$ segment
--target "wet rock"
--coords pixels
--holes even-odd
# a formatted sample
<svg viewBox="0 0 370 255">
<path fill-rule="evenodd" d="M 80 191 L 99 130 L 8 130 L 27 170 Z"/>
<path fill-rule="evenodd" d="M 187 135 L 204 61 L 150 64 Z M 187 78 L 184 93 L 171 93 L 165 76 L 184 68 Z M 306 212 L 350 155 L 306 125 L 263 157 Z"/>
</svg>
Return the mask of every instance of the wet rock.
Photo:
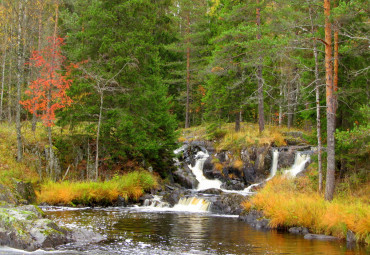
<svg viewBox="0 0 370 255">
<path fill-rule="evenodd" d="M 226 214 L 235 215 L 240 214 L 243 210 L 241 204 L 245 199 L 246 198 L 242 195 L 237 193 L 222 193 L 212 204 L 210 208 L 210 211 L 216 213 Z"/>
<path fill-rule="evenodd" d="M 73 230 L 69 235 L 69 238 L 74 241 L 72 242 L 83 243 L 96 243 L 101 241 L 105 239 L 104 236 L 103 236 L 98 233 L 93 232 L 88 230 L 82 229 L 75 229 L 77 230 Z"/>
<path fill-rule="evenodd" d="M 244 182 L 249 185 L 255 183 L 256 181 L 256 172 L 254 168 L 254 167 L 245 165 L 242 170 L 243 172 L 243 174 Z"/>
<path fill-rule="evenodd" d="M 117 199 L 117 200 L 114 205 L 117 206 L 121 207 L 125 207 L 127 206 L 127 202 L 125 198 L 120 196 L 120 194 Z"/>
<path fill-rule="evenodd" d="M 223 189 L 230 190 L 243 190 L 245 187 L 244 183 L 240 181 L 236 180 L 230 180 L 226 182 L 221 185 L 222 190 Z"/>
<path fill-rule="evenodd" d="M 203 190 L 202 190 L 197 193 L 205 194 L 220 195 L 222 192 L 222 190 L 214 188 L 209 189 Z"/>
<path fill-rule="evenodd" d="M 294 151 L 290 149 L 286 149 L 288 150 L 283 150 L 279 152 L 278 167 L 278 169 L 287 169 L 291 167 L 294 163 L 295 159 L 295 151 Z"/>
<path fill-rule="evenodd" d="M 174 190 L 169 192 L 163 196 L 163 201 L 167 202 L 168 203 L 172 206 L 173 206 L 178 203 L 179 199 L 185 196 L 185 194 L 189 193 L 190 192 L 183 189 L 174 189 Z"/>
<path fill-rule="evenodd" d="M 32 251 L 41 248 L 49 248 L 66 243 L 71 239 L 68 236 L 70 231 L 59 227 L 56 224 L 49 220 L 44 218 L 40 218 L 41 214 L 38 209 L 33 206 L 29 207 L 0 208 L 0 245 L 2 245 L 20 249 Z"/>
<path fill-rule="evenodd" d="M 340 240 L 339 238 L 332 236 L 325 235 L 313 234 L 306 234 L 305 236 L 304 234 L 304 239 L 306 239 L 313 240 L 313 239 L 325 241 L 335 241 Z"/>
<path fill-rule="evenodd" d="M 196 189 L 196 186 L 197 188 L 199 182 L 197 180 L 195 176 L 189 167 L 185 164 L 181 164 L 173 174 L 174 180 L 174 181 L 178 183 L 182 186 L 189 189 Z"/>
<path fill-rule="evenodd" d="M 259 211 L 255 210 L 251 210 L 247 213 L 239 216 L 239 220 L 246 222 L 253 227 L 257 228 L 258 229 L 271 229 L 271 227 L 269 225 L 270 220 L 264 217 L 263 213 Z"/>
<path fill-rule="evenodd" d="M 142 204 L 140 205 L 143 205 L 145 200 L 150 200 L 154 198 L 154 196 L 150 194 L 146 194 L 142 196 L 141 196 L 138 201 Z"/>
<path fill-rule="evenodd" d="M 308 229 L 304 227 L 292 227 L 288 229 L 288 232 L 295 234 L 301 234 L 305 235 L 309 233 Z"/>
<path fill-rule="evenodd" d="M 356 237 L 354 233 L 350 230 L 348 230 L 347 233 L 346 237 L 346 241 L 349 243 L 355 243 L 356 241 Z"/>
</svg>

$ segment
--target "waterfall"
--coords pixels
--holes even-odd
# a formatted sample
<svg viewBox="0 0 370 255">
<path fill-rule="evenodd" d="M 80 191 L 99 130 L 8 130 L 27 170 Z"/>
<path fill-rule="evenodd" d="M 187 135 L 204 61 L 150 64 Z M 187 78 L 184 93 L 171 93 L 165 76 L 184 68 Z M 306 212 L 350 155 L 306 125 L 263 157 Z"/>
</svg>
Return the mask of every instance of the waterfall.
<svg viewBox="0 0 370 255">
<path fill-rule="evenodd" d="M 211 202 L 205 199 L 198 197 L 184 197 L 180 199 L 176 205 L 172 208 L 171 208 L 169 203 L 165 202 L 162 201 L 162 197 L 154 195 L 154 197 L 150 199 L 146 199 L 143 204 L 143 207 L 152 211 L 152 210 L 159 211 L 166 211 L 189 212 L 208 212 L 211 204 Z"/>
<path fill-rule="evenodd" d="M 168 208 L 170 206 L 169 203 L 165 202 L 162 201 L 162 197 L 157 195 L 154 195 L 152 199 L 145 199 L 144 203 L 143 204 L 144 207 L 148 207 L 163 208 Z"/>
<path fill-rule="evenodd" d="M 273 156 L 272 165 L 270 170 L 270 174 L 268 178 L 265 180 L 267 181 L 271 179 L 276 175 L 277 171 L 278 161 L 279 153 L 277 149 L 274 149 L 273 152 Z"/>
<path fill-rule="evenodd" d="M 243 190 L 243 193 L 251 193 L 251 189 L 254 187 L 256 187 L 267 181 L 271 180 L 276 174 L 277 173 L 278 159 L 279 153 L 277 149 L 273 150 L 273 157 L 272 164 L 270 170 L 270 174 L 268 178 L 265 181 L 258 183 L 253 184 L 249 186 Z"/>
<path fill-rule="evenodd" d="M 291 177 L 295 177 L 298 174 L 304 170 L 306 164 L 310 159 L 310 155 L 306 154 L 301 153 L 303 152 L 297 152 L 296 154 L 295 161 L 292 167 L 288 170 L 286 170 L 283 172 L 285 176 Z"/>
<path fill-rule="evenodd" d="M 206 200 L 202 198 L 194 197 L 189 197 L 187 198 L 181 198 L 178 203 L 174 206 L 174 210 L 182 211 L 201 212 L 208 212 L 210 207 L 211 202 Z"/>
<path fill-rule="evenodd" d="M 204 162 L 208 159 L 209 155 L 210 154 L 199 151 L 196 155 L 196 163 L 194 167 L 193 168 L 190 164 L 189 166 L 199 183 L 197 189 L 198 190 L 202 190 L 209 189 L 213 188 L 220 189 L 222 183 L 218 180 L 211 180 L 206 178 L 203 174 L 203 168 Z"/>
</svg>

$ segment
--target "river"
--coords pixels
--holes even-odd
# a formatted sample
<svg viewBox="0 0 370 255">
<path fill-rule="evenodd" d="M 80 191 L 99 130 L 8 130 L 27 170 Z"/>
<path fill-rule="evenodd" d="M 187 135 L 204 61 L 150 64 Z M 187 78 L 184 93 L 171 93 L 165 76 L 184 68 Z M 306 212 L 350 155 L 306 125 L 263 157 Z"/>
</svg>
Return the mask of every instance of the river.
<svg viewBox="0 0 370 255">
<path fill-rule="evenodd" d="M 57 248 L 61 254 L 167 254 L 308 254 L 316 255 L 321 254 L 365 254 L 370 251 L 361 246 L 347 247 L 346 242 L 333 242 L 313 240 L 305 240 L 302 236 L 280 232 L 275 230 L 263 231 L 252 228 L 247 224 L 238 220 L 237 216 L 216 215 L 211 213 L 196 213 L 173 211 L 169 209 L 145 207 L 137 208 L 89 208 L 74 210 L 53 208 L 46 211 L 49 217 L 60 224 L 72 229 L 81 228 L 97 232 L 103 235 L 107 239 L 98 243 L 82 243 L 68 244 Z"/>
</svg>

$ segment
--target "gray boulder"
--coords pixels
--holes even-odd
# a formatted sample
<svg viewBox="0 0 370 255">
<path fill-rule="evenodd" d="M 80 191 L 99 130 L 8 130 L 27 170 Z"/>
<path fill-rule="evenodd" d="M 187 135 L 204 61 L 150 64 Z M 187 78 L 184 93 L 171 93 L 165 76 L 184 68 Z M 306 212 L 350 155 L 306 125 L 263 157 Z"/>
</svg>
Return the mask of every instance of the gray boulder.
<svg viewBox="0 0 370 255">
<path fill-rule="evenodd" d="M 301 234 L 305 235 L 310 233 L 309 232 L 307 228 L 303 227 L 292 227 L 288 229 L 288 232 L 295 234 Z"/>
<path fill-rule="evenodd" d="M 237 193 L 223 193 L 218 197 L 217 197 L 215 201 L 211 204 L 210 211 L 216 213 L 225 214 L 236 215 L 240 214 L 243 210 L 241 204 L 245 199 L 246 198 L 242 195 Z"/>
<path fill-rule="evenodd" d="M 313 240 L 313 239 L 325 241 L 336 241 L 340 240 L 339 238 L 332 236 L 325 235 L 313 234 L 306 234 L 305 236 L 304 234 L 304 239 L 306 239 Z"/>
<path fill-rule="evenodd" d="M 0 208 L 0 245 L 31 251 L 41 248 L 49 248 L 66 243 L 70 240 L 70 231 L 59 227 L 49 219 L 41 218 L 42 214 L 35 206 L 30 206 L 28 207 L 4 208 Z"/>
<path fill-rule="evenodd" d="M 239 220 L 246 222 L 253 227 L 259 229 L 271 229 L 271 227 L 269 225 L 270 220 L 264 217 L 263 213 L 259 211 L 255 210 L 251 210 L 247 213 L 239 216 Z"/>
<path fill-rule="evenodd" d="M 346 237 L 346 241 L 349 243 L 355 243 L 356 241 L 356 237 L 354 233 L 350 230 L 348 230 L 347 233 Z"/>
<path fill-rule="evenodd" d="M 181 164 L 177 169 L 175 172 L 173 172 L 174 181 L 184 187 L 190 189 L 196 189 L 199 183 L 189 167 L 185 164 Z"/>
</svg>

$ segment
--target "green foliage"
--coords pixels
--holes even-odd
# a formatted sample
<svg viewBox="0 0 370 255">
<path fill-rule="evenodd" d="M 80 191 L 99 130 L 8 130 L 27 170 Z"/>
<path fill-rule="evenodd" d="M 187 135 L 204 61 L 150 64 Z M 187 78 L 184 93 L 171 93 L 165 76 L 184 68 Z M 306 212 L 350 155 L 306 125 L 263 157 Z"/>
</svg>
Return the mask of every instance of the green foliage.
<svg viewBox="0 0 370 255">
<path fill-rule="evenodd" d="M 215 123 L 211 123 L 206 127 L 206 131 L 207 135 L 206 136 L 207 140 L 218 140 L 222 138 L 226 135 L 227 131 L 221 129 L 221 125 L 219 123 L 213 122 Z"/>
<path fill-rule="evenodd" d="M 360 109 L 360 113 L 363 120 L 364 120 L 363 124 L 355 124 L 353 129 L 349 129 L 345 131 L 341 131 L 337 130 L 335 134 L 336 142 L 337 140 L 336 149 L 337 157 L 340 161 L 342 165 L 342 169 L 350 169 L 358 174 L 363 183 L 365 181 L 369 178 L 370 134 L 370 122 L 368 121 L 370 117 L 370 106 L 365 106 Z"/>
<path fill-rule="evenodd" d="M 175 116 L 170 113 L 171 105 L 171 99 L 168 95 L 168 87 L 163 81 L 163 63 L 166 53 L 165 45 L 171 42 L 171 33 L 166 30 L 171 23 L 171 17 L 167 12 L 169 1 L 164 0 L 154 3 L 148 0 L 142 1 L 97 1 L 72 1 L 69 8 L 62 13 L 63 24 L 67 32 L 68 40 L 65 49 L 70 58 L 78 62 L 86 61 L 75 75 L 79 78 L 75 87 L 71 89 L 71 97 L 76 101 L 72 108 L 60 115 L 60 125 L 69 124 L 73 127 L 88 122 L 93 125 L 87 125 L 86 130 L 91 134 L 96 133 L 97 119 L 99 112 L 99 90 L 96 83 L 103 83 L 109 81 L 104 91 L 104 101 L 101 128 L 101 154 L 103 158 L 109 155 L 113 160 L 124 159 L 132 159 L 148 161 L 153 164 L 162 160 L 168 160 L 175 146 L 176 135 L 175 131 L 176 125 Z M 166 171 L 161 168 L 157 168 L 158 171 Z M 121 69 L 127 64 L 127 68 Z"/>
</svg>

